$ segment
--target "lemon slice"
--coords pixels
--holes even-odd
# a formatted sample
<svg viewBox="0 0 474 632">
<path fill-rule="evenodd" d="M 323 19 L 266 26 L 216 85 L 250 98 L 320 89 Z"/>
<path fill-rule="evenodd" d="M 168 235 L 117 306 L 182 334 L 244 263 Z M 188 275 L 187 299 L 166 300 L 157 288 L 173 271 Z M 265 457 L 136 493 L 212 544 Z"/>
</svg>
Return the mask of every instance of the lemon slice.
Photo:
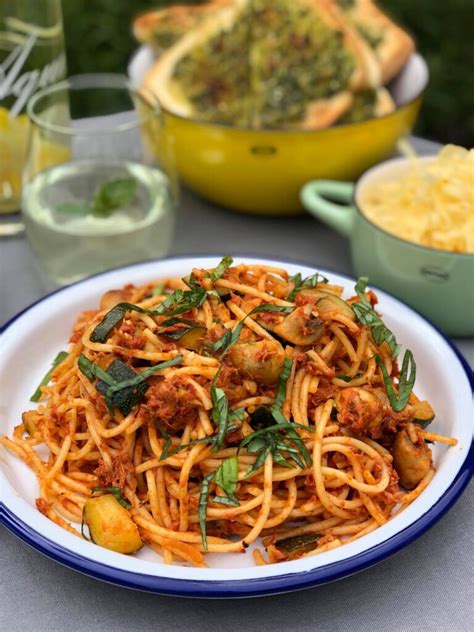
<svg viewBox="0 0 474 632">
<path fill-rule="evenodd" d="M 0 154 L 1 158 L 0 165 L 0 211 L 12 211 L 17 209 L 19 196 L 20 196 L 22 172 L 28 137 L 28 117 L 25 115 L 19 115 L 16 117 L 10 117 L 10 113 L 6 108 L 0 107 Z"/>
<path fill-rule="evenodd" d="M 23 171 L 26 165 L 26 174 L 29 179 L 48 168 L 71 159 L 71 151 L 69 145 L 44 138 L 39 130 L 35 131 L 30 149 L 27 153 L 30 128 L 27 114 L 21 114 L 13 118 L 7 109 L 0 107 L 0 213 L 18 210 Z"/>
</svg>

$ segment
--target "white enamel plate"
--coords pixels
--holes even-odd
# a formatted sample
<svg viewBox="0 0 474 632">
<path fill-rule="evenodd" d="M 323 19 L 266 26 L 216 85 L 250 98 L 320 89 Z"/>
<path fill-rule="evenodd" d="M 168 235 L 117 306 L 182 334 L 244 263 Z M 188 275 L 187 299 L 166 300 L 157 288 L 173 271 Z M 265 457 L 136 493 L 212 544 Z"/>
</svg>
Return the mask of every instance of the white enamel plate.
<svg viewBox="0 0 474 632">
<path fill-rule="evenodd" d="M 157 554 L 145 547 L 135 556 L 121 555 L 96 546 L 61 529 L 36 510 L 34 503 L 38 490 L 35 476 L 21 461 L 2 448 L 0 455 L 0 518 L 8 528 L 35 548 L 63 564 L 97 578 L 125 586 L 166 594 L 200 597 L 245 597 L 288 591 L 328 582 L 367 568 L 407 545 L 436 522 L 458 498 L 472 475 L 473 467 L 472 431 L 472 372 L 453 345 L 419 314 L 378 289 L 379 307 L 387 324 L 396 334 L 400 343 L 413 351 L 417 365 L 416 394 L 429 400 L 437 414 L 430 430 L 458 438 L 457 447 L 436 445 L 434 452 L 436 475 L 426 490 L 406 509 L 380 528 L 356 541 L 317 556 L 268 566 L 255 566 L 251 554 L 208 555 L 209 568 L 192 568 L 181 565 L 165 565 Z M 9 435 L 20 421 L 22 411 L 29 407 L 29 397 L 49 367 L 57 352 L 65 348 L 73 324 L 81 311 L 96 307 L 104 291 L 130 283 L 139 284 L 164 277 L 183 276 L 194 267 L 214 267 L 219 257 L 189 257 L 142 263 L 104 273 L 57 291 L 25 310 L 6 325 L 0 340 L 2 374 L 0 384 L 0 433 Z M 315 271 L 300 264 L 240 257 L 235 260 L 283 266 L 292 274 L 300 272 L 306 277 Z M 353 294 L 354 279 L 320 270 L 334 282 L 345 287 L 346 297 Z"/>
</svg>

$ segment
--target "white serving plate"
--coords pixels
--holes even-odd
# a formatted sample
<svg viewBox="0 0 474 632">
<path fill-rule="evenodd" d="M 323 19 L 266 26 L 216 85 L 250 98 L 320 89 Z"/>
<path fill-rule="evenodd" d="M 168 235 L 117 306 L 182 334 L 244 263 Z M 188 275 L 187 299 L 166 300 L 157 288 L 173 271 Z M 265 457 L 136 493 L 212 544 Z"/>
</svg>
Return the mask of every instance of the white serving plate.
<svg viewBox="0 0 474 632">
<path fill-rule="evenodd" d="M 64 564 L 94 577 L 125 586 L 166 594 L 200 597 L 244 597 L 288 591 L 332 581 L 371 566 L 409 543 L 436 522 L 457 499 L 471 477 L 473 469 L 472 426 L 473 413 L 472 390 L 472 372 L 463 358 L 450 342 L 419 314 L 383 291 L 377 290 L 380 310 L 386 323 L 396 334 L 400 343 L 413 351 L 417 365 L 416 393 L 430 401 L 437 413 L 431 430 L 456 437 L 459 443 L 453 448 L 437 444 L 433 452 L 437 472 L 426 490 L 405 510 L 374 532 L 340 548 L 308 558 L 267 566 L 255 566 L 251 554 L 208 555 L 209 568 L 192 568 L 182 565 L 165 565 L 159 556 L 145 546 L 136 557 L 121 555 L 96 546 L 61 529 L 36 510 L 34 500 L 38 493 L 36 478 L 29 468 L 2 447 L 0 453 L 0 518 L 7 527 L 38 550 Z M 57 291 L 31 306 L 7 323 L 0 339 L 1 376 L 0 381 L 0 433 L 10 434 L 20 420 L 21 412 L 31 406 L 29 399 L 57 352 L 66 347 L 71 328 L 79 312 L 95 307 L 104 292 L 130 282 L 135 284 L 170 276 L 184 276 L 193 267 L 214 267 L 220 258 L 196 256 L 172 258 L 137 264 L 100 274 Z M 314 273 L 314 269 L 294 263 L 248 257 L 235 257 L 236 262 L 263 263 L 284 267 L 292 274 L 299 272 L 306 276 Z M 353 295 L 354 279 L 320 269 L 333 282 L 345 286 L 345 296 Z"/>
</svg>

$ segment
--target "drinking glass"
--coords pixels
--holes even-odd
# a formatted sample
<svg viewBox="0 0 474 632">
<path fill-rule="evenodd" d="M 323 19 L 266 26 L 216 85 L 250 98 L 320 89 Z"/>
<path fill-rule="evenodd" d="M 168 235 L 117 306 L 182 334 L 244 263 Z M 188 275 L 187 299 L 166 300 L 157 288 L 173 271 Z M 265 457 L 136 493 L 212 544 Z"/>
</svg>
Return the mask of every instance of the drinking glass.
<svg viewBox="0 0 474 632">
<path fill-rule="evenodd" d="M 0 213 L 19 211 L 21 177 L 28 135 L 28 118 L 25 112 L 27 101 L 36 90 L 63 79 L 66 75 L 66 64 L 64 50 L 63 25 L 60 0 L 0 0 Z"/>
<path fill-rule="evenodd" d="M 27 154 L 23 177 L 22 210 L 28 241 L 50 277 L 57 285 L 64 285 L 101 271 L 133 262 L 161 257 L 168 253 L 172 237 L 174 208 L 177 194 L 176 176 L 171 148 L 163 145 L 161 112 L 155 97 L 150 93 L 134 90 L 123 75 L 100 74 L 76 76 L 37 92 L 28 103 L 27 110 L 31 124 Z"/>
</svg>

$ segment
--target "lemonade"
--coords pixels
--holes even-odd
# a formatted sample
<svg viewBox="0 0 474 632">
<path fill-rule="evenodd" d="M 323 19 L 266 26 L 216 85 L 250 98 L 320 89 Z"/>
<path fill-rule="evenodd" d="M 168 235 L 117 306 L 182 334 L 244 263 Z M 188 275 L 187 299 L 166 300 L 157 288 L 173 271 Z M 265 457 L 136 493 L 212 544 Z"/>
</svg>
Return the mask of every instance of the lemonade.
<svg viewBox="0 0 474 632">
<path fill-rule="evenodd" d="M 0 106 L 0 213 L 16 210 L 17 202 L 19 198 L 21 189 L 21 175 L 26 148 L 28 135 L 28 118 L 24 113 L 15 117 L 11 117 L 9 110 Z"/>
<path fill-rule="evenodd" d="M 167 254 L 173 230 L 172 193 L 168 178 L 162 171 L 136 163 L 116 162 L 78 161 L 60 164 L 37 175 L 24 187 L 22 205 L 28 240 L 51 278 L 59 285 L 67 284 L 94 273 L 136 261 L 157 258 Z M 119 179 L 130 179 L 136 184 L 133 199 L 105 216 L 98 216 L 91 212 L 77 212 L 86 201 L 93 199 L 98 189 Z"/>
</svg>

